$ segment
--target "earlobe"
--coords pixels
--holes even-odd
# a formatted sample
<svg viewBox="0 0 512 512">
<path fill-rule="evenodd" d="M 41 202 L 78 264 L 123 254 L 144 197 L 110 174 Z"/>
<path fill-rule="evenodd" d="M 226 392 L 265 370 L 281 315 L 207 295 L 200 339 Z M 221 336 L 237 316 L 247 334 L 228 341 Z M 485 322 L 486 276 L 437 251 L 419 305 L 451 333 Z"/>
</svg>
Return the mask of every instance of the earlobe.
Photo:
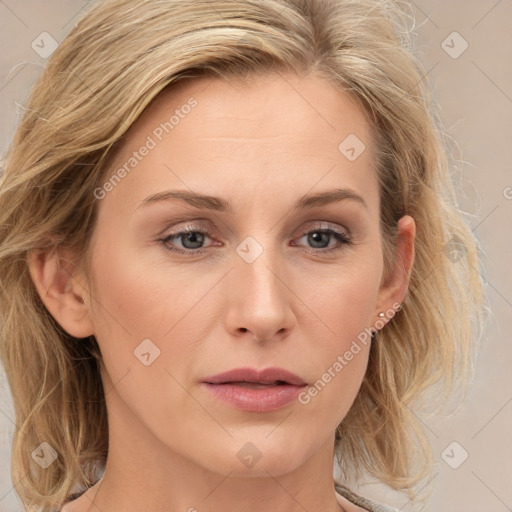
<svg viewBox="0 0 512 512">
<path fill-rule="evenodd" d="M 396 242 L 393 267 L 381 287 L 375 313 L 377 316 L 380 312 L 394 309 L 396 304 L 402 304 L 408 289 L 409 280 L 414 260 L 414 242 L 416 230 L 414 219 L 411 216 L 407 215 L 401 218 L 398 223 L 397 244 Z"/>
<path fill-rule="evenodd" d="M 93 326 L 91 321 L 89 308 L 84 299 L 87 294 L 85 287 L 81 284 L 74 271 L 74 265 L 66 258 L 61 257 L 58 250 L 51 251 L 33 251 L 29 256 L 29 272 L 40 297 L 49 312 L 62 328 L 71 335 L 78 338 L 84 338 L 93 334 Z"/>
</svg>

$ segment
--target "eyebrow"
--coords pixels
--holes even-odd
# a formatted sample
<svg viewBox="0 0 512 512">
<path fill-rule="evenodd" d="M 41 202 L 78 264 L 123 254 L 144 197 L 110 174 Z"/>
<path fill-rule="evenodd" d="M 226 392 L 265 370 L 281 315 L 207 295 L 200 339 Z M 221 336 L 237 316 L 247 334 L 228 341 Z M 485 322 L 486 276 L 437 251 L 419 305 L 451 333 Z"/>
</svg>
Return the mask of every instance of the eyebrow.
<svg viewBox="0 0 512 512">
<path fill-rule="evenodd" d="M 196 208 L 205 209 L 234 214 L 235 213 L 233 207 L 229 202 L 222 198 L 193 192 L 177 190 L 168 190 L 151 195 L 147 197 L 141 202 L 137 208 L 145 207 L 152 204 L 175 200 L 181 200 Z M 368 208 L 363 198 L 353 190 L 341 188 L 302 196 L 293 206 L 292 210 L 308 209 L 346 200 L 352 200 L 360 203 L 366 208 Z"/>
</svg>

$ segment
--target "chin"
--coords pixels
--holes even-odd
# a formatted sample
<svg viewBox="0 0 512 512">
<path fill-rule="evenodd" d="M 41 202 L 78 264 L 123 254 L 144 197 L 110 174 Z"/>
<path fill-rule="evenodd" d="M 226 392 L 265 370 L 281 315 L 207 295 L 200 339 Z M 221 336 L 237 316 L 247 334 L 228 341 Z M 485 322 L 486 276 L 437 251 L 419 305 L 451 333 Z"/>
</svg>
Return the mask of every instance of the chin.
<svg viewBox="0 0 512 512">
<path fill-rule="evenodd" d="M 284 475 L 293 471 L 306 461 L 314 451 L 314 447 L 307 451 L 303 441 L 294 442 L 291 436 L 276 436 L 275 440 L 270 440 L 267 431 L 259 436 L 245 436 L 241 439 L 232 439 L 229 445 L 202 460 L 204 466 L 206 462 L 215 461 L 212 468 L 208 468 L 220 473 L 227 474 L 231 476 L 247 478 L 256 477 L 264 477 Z"/>
</svg>

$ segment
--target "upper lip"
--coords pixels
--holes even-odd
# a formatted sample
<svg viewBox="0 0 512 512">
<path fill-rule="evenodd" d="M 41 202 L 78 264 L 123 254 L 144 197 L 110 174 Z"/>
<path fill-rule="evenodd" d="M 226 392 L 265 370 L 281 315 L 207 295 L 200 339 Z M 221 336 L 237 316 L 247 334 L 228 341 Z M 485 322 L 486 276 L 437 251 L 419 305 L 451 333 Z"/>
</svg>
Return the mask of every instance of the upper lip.
<svg viewBox="0 0 512 512">
<path fill-rule="evenodd" d="M 219 384 L 231 382 L 249 382 L 265 384 L 271 384 L 277 381 L 281 381 L 290 384 L 300 386 L 307 383 L 298 376 L 291 372 L 282 368 L 274 367 L 267 368 L 260 370 L 253 368 L 245 367 L 247 368 L 236 368 L 204 379 L 205 383 Z"/>
</svg>

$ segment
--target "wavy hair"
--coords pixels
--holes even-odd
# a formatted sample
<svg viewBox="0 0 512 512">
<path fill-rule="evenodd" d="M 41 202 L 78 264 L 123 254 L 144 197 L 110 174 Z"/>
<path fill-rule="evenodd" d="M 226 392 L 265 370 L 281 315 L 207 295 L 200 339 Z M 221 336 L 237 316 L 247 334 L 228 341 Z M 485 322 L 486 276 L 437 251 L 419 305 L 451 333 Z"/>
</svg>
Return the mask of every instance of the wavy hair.
<svg viewBox="0 0 512 512">
<path fill-rule="evenodd" d="M 16 421 L 11 456 L 11 470 L 16 491 L 25 503 L 45 511 L 63 504 L 73 490 L 94 484 L 108 454 L 108 428 L 105 395 L 99 371 L 101 356 L 95 336 L 79 340 L 66 333 L 47 311 L 27 270 L 31 251 L 70 248 L 77 254 L 76 266 L 89 271 L 89 242 L 96 223 L 98 203 L 93 191 L 105 181 L 110 160 L 132 124 L 164 88 L 182 79 L 207 76 L 236 80 L 274 72 L 292 71 L 302 77 L 314 72 L 355 97 L 370 121 L 377 150 L 377 168 L 381 198 L 381 226 L 386 270 L 393 264 L 397 220 L 406 213 L 416 219 L 415 260 L 403 309 L 374 337 L 366 375 L 352 408 L 336 430 L 335 445 L 339 464 L 345 476 L 368 474 L 393 488 L 407 492 L 432 471 L 432 451 L 413 409 L 426 390 L 435 385 L 448 393 L 469 378 L 481 316 L 482 292 L 476 243 L 455 198 L 447 139 L 423 69 L 414 52 L 407 5 L 388 0 L 104 0 L 93 5 L 54 52 L 28 98 L 24 114 L 5 157 L 0 184 L 0 352 L 13 399 Z M 34 463 L 31 454 L 44 441 L 58 453 L 58 457 L 46 470 Z"/>
</svg>

